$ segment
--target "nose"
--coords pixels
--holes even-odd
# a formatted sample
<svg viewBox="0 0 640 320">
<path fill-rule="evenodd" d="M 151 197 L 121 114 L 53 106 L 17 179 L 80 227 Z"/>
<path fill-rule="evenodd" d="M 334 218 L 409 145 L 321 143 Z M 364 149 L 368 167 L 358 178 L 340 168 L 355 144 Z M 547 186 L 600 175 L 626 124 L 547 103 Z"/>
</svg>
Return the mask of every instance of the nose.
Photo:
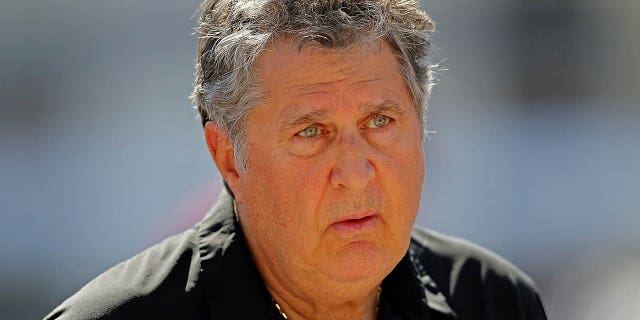
<svg viewBox="0 0 640 320">
<path fill-rule="evenodd" d="M 344 134 L 336 140 L 337 148 L 336 162 L 331 172 L 330 178 L 332 187 L 336 189 L 347 188 L 356 191 L 364 190 L 375 175 L 375 169 L 371 161 L 371 147 L 366 140 L 359 132 L 352 132 L 354 133 Z"/>
</svg>

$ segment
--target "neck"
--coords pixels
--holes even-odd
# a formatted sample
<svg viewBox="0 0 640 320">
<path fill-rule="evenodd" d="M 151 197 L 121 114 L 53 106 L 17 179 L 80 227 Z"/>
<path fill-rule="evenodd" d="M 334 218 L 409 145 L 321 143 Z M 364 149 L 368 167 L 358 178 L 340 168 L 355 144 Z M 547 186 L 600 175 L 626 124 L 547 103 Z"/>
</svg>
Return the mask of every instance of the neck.
<svg viewBox="0 0 640 320">
<path fill-rule="evenodd" d="M 377 286 L 371 291 L 364 295 L 362 298 L 340 302 L 323 299 L 312 300 L 300 299 L 294 296 L 285 294 L 280 296 L 277 291 L 270 288 L 274 304 L 284 319 L 292 320 L 335 319 L 352 319 L 373 320 L 377 318 L 378 309 L 381 287 Z"/>
</svg>

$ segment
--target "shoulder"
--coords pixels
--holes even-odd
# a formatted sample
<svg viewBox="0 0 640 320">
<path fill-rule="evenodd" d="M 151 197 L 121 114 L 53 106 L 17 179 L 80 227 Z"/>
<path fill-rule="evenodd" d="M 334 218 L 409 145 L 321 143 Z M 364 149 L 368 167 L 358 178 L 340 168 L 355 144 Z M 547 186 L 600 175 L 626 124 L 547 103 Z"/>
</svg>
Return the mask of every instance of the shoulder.
<svg viewBox="0 0 640 320">
<path fill-rule="evenodd" d="M 449 263 L 457 269 L 461 267 L 466 263 L 477 263 L 485 273 L 490 271 L 514 281 L 521 282 L 535 289 L 535 282 L 525 273 L 506 259 L 491 251 L 481 246 L 464 239 L 446 235 L 438 232 L 420 227 L 415 227 L 412 234 L 412 248 L 420 259 L 429 259 L 431 263 L 445 264 Z"/>
<path fill-rule="evenodd" d="M 197 283 L 198 273 L 200 269 L 196 230 L 191 229 L 167 239 L 147 249 L 135 256 L 109 269 L 87 284 L 76 293 L 51 312 L 45 319 L 125 319 L 157 317 L 152 315 L 160 315 L 165 318 L 181 309 L 189 309 L 198 303 L 198 288 Z"/>
<path fill-rule="evenodd" d="M 463 239 L 449 236 L 416 226 L 413 231 L 410 252 L 415 265 L 420 273 L 428 276 L 442 293 L 446 296 L 448 302 L 461 319 L 546 319 L 537 288 L 532 278 L 506 259 L 487 249 Z"/>
</svg>

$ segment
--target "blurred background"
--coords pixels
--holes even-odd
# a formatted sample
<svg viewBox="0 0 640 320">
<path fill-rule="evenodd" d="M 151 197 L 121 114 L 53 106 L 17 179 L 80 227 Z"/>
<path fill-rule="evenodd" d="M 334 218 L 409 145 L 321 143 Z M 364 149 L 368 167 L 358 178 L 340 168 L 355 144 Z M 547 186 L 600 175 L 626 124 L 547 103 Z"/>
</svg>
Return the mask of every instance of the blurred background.
<svg viewBox="0 0 640 320">
<path fill-rule="evenodd" d="M 513 261 L 537 281 L 551 319 L 640 319 L 640 131 L 640 42 L 637 35 L 640 18 L 640 2 L 633 0 L 604 1 L 598 0 L 426 0 L 423 6 L 438 23 L 433 60 L 444 68 L 430 104 L 429 129 L 436 131 L 424 145 L 429 168 L 418 223 L 484 245 Z M 188 99 L 192 83 L 195 40 L 192 34 L 198 0 L 81 1 L 77 0 L 3 0 L 0 4 L 0 298 L 0 319 L 39 319 L 94 276 L 172 233 L 182 231 L 201 217 L 222 187 L 203 141 L 200 125 Z"/>
</svg>

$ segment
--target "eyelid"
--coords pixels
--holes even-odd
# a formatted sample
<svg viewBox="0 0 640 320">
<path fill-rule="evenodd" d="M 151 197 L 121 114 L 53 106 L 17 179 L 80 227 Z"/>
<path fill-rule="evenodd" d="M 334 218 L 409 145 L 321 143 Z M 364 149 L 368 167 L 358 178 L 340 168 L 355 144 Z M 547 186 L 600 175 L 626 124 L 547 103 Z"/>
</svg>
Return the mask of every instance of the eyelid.
<svg viewBox="0 0 640 320">
<path fill-rule="evenodd" d="M 317 123 L 313 123 L 308 125 L 307 125 L 301 129 L 295 132 L 294 137 L 298 137 L 306 139 L 314 139 L 327 132 L 327 131 L 323 126 L 322 124 Z M 315 136 L 309 137 L 302 135 L 303 132 L 310 127 L 316 127 L 318 128 L 318 132 Z"/>
<path fill-rule="evenodd" d="M 388 127 L 390 124 L 396 121 L 394 118 L 388 115 L 380 113 L 376 113 L 371 115 L 367 118 L 366 119 L 364 123 L 364 127 L 374 129 L 380 129 Z M 380 127 L 371 127 L 368 125 L 371 120 L 372 122 L 374 118 L 380 116 L 384 117 L 389 120 L 388 121 L 384 126 Z"/>
</svg>

